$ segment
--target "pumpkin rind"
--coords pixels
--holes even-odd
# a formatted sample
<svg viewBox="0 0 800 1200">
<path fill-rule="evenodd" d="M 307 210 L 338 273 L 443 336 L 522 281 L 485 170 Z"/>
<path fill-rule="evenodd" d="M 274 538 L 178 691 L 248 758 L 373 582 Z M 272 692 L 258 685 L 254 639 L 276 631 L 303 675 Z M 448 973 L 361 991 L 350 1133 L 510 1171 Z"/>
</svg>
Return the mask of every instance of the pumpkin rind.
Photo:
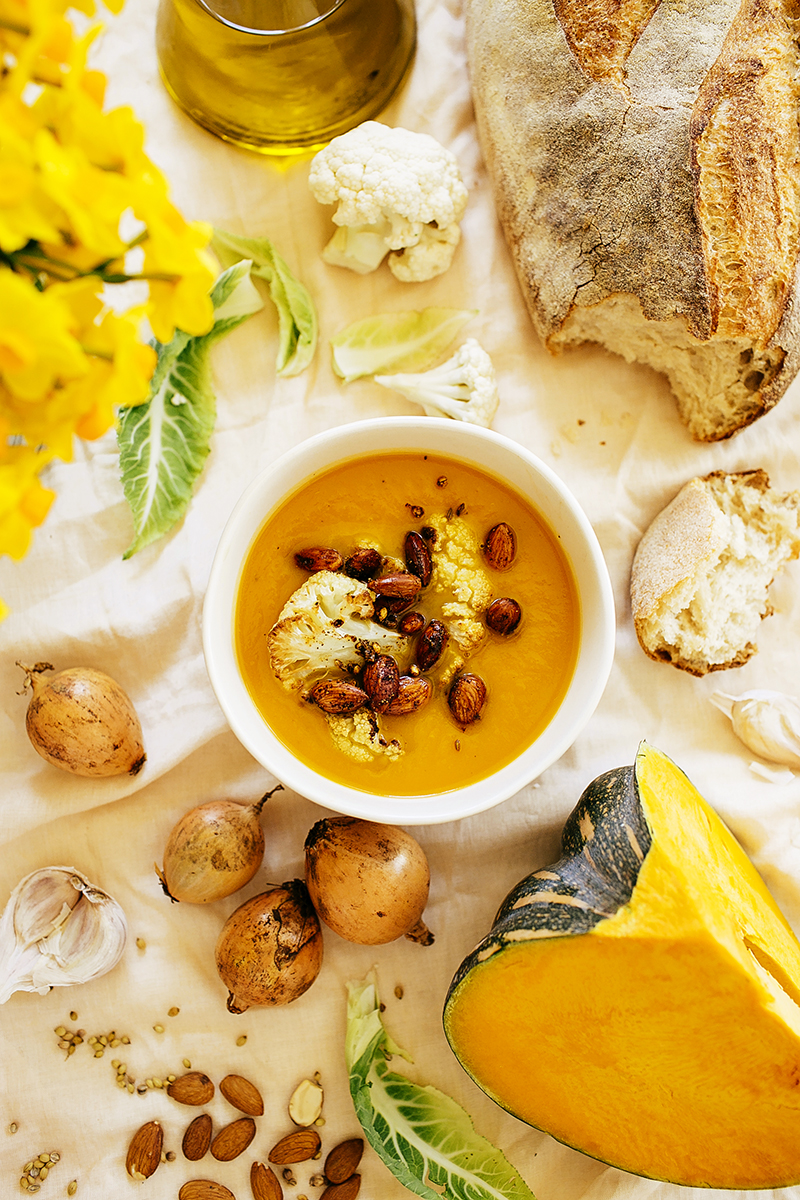
<svg viewBox="0 0 800 1200">
<path fill-rule="evenodd" d="M 457 971 L 445 1003 L 444 1030 L 457 1057 L 479 1086 L 508 1111 L 575 1148 L 627 1171 L 680 1184 L 726 1188 L 780 1188 L 800 1179 L 800 945 L 743 850 L 684 775 L 664 754 L 642 743 L 634 766 L 607 773 L 589 786 L 566 824 L 562 859 L 516 885 L 499 909 L 495 926 Z"/>
</svg>

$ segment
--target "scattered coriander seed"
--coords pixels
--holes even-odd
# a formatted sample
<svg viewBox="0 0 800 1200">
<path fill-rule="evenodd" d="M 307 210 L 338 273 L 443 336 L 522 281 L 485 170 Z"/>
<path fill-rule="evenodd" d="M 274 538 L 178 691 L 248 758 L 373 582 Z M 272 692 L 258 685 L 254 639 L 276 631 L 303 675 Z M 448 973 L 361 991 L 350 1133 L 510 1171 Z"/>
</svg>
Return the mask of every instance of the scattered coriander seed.
<svg viewBox="0 0 800 1200">
<path fill-rule="evenodd" d="M 18 1122 L 11 1122 L 8 1128 L 8 1134 L 15 1134 L 18 1130 Z"/>
<path fill-rule="evenodd" d="M 173 1083 L 176 1081 L 176 1077 L 174 1073 L 171 1073 L 166 1076 L 166 1083 Z"/>
<path fill-rule="evenodd" d="M 183 1066 L 187 1069 L 187 1070 L 191 1068 L 191 1063 L 190 1059 L 186 1058 L 185 1057 L 182 1061 Z"/>
<path fill-rule="evenodd" d="M 129 1045 L 130 1043 L 130 1037 L 127 1035 L 123 1035 L 121 1039 L 120 1039 L 122 1044 L 125 1045 Z"/>
<path fill-rule="evenodd" d="M 74 1196 L 77 1191 L 78 1183 L 77 1185 L 77 1180 L 72 1180 L 69 1184 L 67 1188 L 67 1196 Z"/>
<path fill-rule="evenodd" d="M 247 1035 L 242 1033 L 236 1040 L 236 1046 L 243 1046 L 247 1041 Z"/>
<path fill-rule="evenodd" d="M 102 1047 L 94 1051 L 94 1057 L 97 1058 L 103 1057 L 105 1052 Z"/>
<path fill-rule="evenodd" d="M 138 949 L 143 951 L 146 947 L 146 943 L 144 939 L 138 936 L 136 940 L 136 945 Z"/>
<path fill-rule="evenodd" d="M 74 1022 L 78 1020 L 78 1013 L 75 1011 L 71 1011 L 69 1015 L 70 1019 L 70 1020 Z"/>
<path fill-rule="evenodd" d="M 290 1186 L 296 1186 L 297 1181 L 290 1166 L 288 1166 L 283 1169 L 282 1175 L 285 1182 Z"/>
<path fill-rule="evenodd" d="M 152 1027 L 156 1033 L 160 1034 L 164 1032 L 164 1026 L 160 1024 L 156 1024 Z"/>
<path fill-rule="evenodd" d="M 146 1084 L 140 1084 L 136 1089 L 137 1093 L 141 1095 L 146 1094 L 149 1089 Z"/>
<path fill-rule="evenodd" d="M 168 1011 L 168 1016 L 173 1017 L 177 1016 L 181 1009 L 177 1006 L 172 1006 Z"/>
<path fill-rule="evenodd" d="M 309 1179 L 309 1184 L 313 1187 L 319 1187 L 325 1185 L 327 1181 L 325 1175 L 320 1173 L 312 1175 Z"/>
<path fill-rule="evenodd" d="M 326 1120 L 322 1115 L 315 1120 L 314 1125 L 320 1127 L 326 1125 Z"/>
<path fill-rule="evenodd" d="M 403 985 L 399 984 L 395 987 L 394 992 L 397 999 L 402 999 L 404 995 L 404 990 Z"/>
<path fill-rule="evenodd" d="M 167 1162 L 171 1162 L 175 1161 L 176 1157 L 176 1153 L 170 1150 L 166 1152 L 165 1158 Z"/>
<path fill-rule="evenodd" d="M 67 1032 L 66 1027 L 60 1025 L 55 1027 L 54 1031 L 59 1038 L 63 1038 Z"/>
</svg>

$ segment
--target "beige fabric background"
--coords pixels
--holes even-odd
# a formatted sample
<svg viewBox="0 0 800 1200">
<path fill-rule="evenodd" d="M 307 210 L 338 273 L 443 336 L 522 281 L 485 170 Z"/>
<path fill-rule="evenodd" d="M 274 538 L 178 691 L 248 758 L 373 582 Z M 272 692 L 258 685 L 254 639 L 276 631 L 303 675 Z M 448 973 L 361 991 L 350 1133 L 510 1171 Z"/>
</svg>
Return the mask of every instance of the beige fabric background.
<svg viewBox="0 0 800 1200">
<path fill-rule="evenodd" d="M 800 676 L 800 566 L 791 566 L 773 587 L 774 616 L 762 626 L 759 655 L 738 671 L 700 681 L 644 657 L 632 633 L 626 588 L 633 551 L 647 523 L 689 477 L 715 469 L 766 468 L 778 488 L 800 486 L 800 393 L 795 386 L 777 410 L 727 444 L 701 447 L 688 438 L 663 379 L 591 347 L 551 359 L 531 329 L 498 226 L 473 124 L 460 0 L 419 0 L 419 48 L 408 84 L 382 119 L 432 134 L 455 152 L 471 193 L 461 243 L 449 273 L 424 285 L 401 285 L 384 268 L 364 278 L 324 265 L 318 254 L 330 232 L 330 216 L 306 191 L 307 161 L 282 166 L 226 146 L 192 124 L 171 104 L 159 80 L 153 45 L 156 0 L 130 0 L 122 16 L 111 20 L 95 57 L 109 77 L 109 104 L 131 104 L 146 126 L 149 151 L 170 180 L 173 198 L 185 213 L 237 233 L 269 236 L 316 297 L 321 323 L 320 350 L 312 367 L 297 379 L 275 380 L 276 320 L 269 306 L 214 350 L 219 413 L 210 457 L 185 521 L 166 538 L 123 563 L 131 533 L 113 435 L 79 449 L 74 462 L 54 466 L 47 480 L 59 496 L 25 561 L 3 564 L 0 590 L 13 612 L 0 628 L 0 745 L 2 749 L 0 904 L 23 875 L 44 864 L 73 864 L 119 900 L 128 915 L 131 938 L 120 967 L 97 982 L 40 996 L 18 993 L 0 1010 L 0 1196 L 16 1195 L 21 1168 L 37 1151 L 57 1149 L 63 1158 L 40 1194 L 57 1197 L 77 1177 L 80 1197 L 109 1200 L 136 1192 L 123 1170 L 127 1141 L 138 1124 L 157 1117 L 176 1151 L 189 1116 L 162 1095 L 132 1096 L 115 1089 L 110 1058 L 93 1059 L 85 1046 L 66 1062 L 52 1031 L 74 1008 L 86 1033 L 125 1032 L 132 1038 L 125 1059 L 136 1078 L 176 1071 L 185 1056 L 215 1079 L 237 1069 L 260 1085 L 268 1105 L 251 1151 L 261 1157 L 289 1127 L 285 1102 L 302 1076 L 320 1070 L 326 1090 L 326 1145 L 357 1132 L 343 1064 L 345 982 L 377 965 L 389 1031 L 416 1060 L 409 1073 L 452 1094 L 518 1168 L 540 1200 L 678 1200 L 678 1188 L 631 1177 L 567 1149 L 502 1112 L 469 1081 L 444 1042 L 441 1005 L 453 971 L 489 925 L 499 901 L 519 878 L 557 856 L 561 826 L 585 785 L 601 771 L 631 761 L 643 736 L 674 758 L 737 833 L 796 930 L 800 930 L 800 779 L 781 785 L 761 781 L 749 770 L 750 757 L 707 698 L 711 691 L 766 687 L 796 693 Z M 617 658 L 604 698 L 571 752 L 519 795 L 481 817 L 416 831 L 431 861 L 433 880 L 427 919 L 437 938 L 430 949 L 403 942 L 375 950 L 347 944 L 328 932 L 322 976 L 305 996 L 287 1008 L 230 1016 L 212 958 L 216 937 L 228 913 L 266 884 L 301 876 L 304 835 L 324 811 L 291 792 L 277 795 L 265 813 L 267 847 L 262 871 L 242 893 L 206 908 L 168 904 L 152 870 L 173 824 L 193 804 L 221 796 L 254 801 L 275 781 L 237 744 L 207 682 L 199 626 L 205 585 L 223 524 L 246 483 L 286 449 L 316 431 L 350 420 L 417 410 L 368 381 L 344 386 L 330 372 L 328 338 L 348 322 L 372 313 L 434 304 L 477 307 L 479 314 L 464 332 L 478 337 L 495 360 L 503 400 L 493 426 L 540 455 L 574 491 L 597 532 L 610 569 L 618 612 Z M 44 764 L 27 744 L 17 659 L 99 667 L 118 679 L 134 699 L 145 730 L 148 765 L 135 780 L 79 781 Z M 365 1200 L 396 1200 L 408 1194 L 368 1151 L 363 1166 Z M 178 1156 L 136 1194 L 167 1200 L 198 1171 Z M 207 1170 L 242 1198 L 250 1193 L 242 1160 Z M 576 1105 L 602 1103 L 575 1079 Z M 233 1114 L 217 1099 L 209 1110 L 219 1124 Z"/>
</svg>

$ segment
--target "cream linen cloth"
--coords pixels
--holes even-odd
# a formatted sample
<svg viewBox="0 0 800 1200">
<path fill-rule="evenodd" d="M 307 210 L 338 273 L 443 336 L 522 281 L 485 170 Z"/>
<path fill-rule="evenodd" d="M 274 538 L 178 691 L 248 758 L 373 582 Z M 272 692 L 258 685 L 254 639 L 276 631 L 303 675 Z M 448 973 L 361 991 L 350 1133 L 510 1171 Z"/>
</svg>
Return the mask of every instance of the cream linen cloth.
<svg viewBox="0 0 800 1200">
<path fill-rule="evenodd" d="M 459 962 L 488 929 L 500 900 L 519 878 L 558 857 L 560 829 L 584 787 L 600 772 L 631 761 L 643 737 L 677 761 L 740 838 L 793 927 L 800 931 L 800 778 L 781 785 L 761 781 L 749 769 L 750 756 L 708 698 L 713 689 L 800 691 L 799 565 L 791 565 L 772 587 L 774 614 L 761 628 L 758 655 L 741 669 L 699 680 L 647 659 L 636 643 L 628 606 L 631 556 L 645 527 L 688 478 L 715 469 L 766 468 L 779 489 L 800 487 L 800 393 L 795 386 L 773 413 L 725 444 L 693 444 L 662 378 L 590 346 L 551 359 L 532 330 L 499 227 L 474 128 L 459 0 L 419 0 L 419 46 L 410 79 L 382 120 L 434 135 L 456 154 L 471 195 L 453 268 L 428 284 L 400 285 L 384 267 L 365 278 L 325 265 L 318 254 L 331 232 L 330 214 L 307 191 L 308 160 L 283 165 L 229 147 L 194 125 L 171 104 L 158 77 L 154 48 L 155 0 L 130 0 L 121 17 L 110 20 L 95 57 L 109 78 L 108 103 L 131 105 L 146 127 L 148 150 L 169 179 L 174 200 L 185 214 L 239 234 L 269 236 L 316 298 L 321 323 L 320 349 L 310 369 L 295 379 L 275 379 L 277 324 L 270 304 L 212 352 L 219 413 L 210 456 L 185 520 L 165 538 L 123 563 L 133 527 L 121 491 L 114 435 L 78 449 L 74 462 L 54 465 L 45 480 L 59 495 L 24 562 L 3 564 L 0 590 L 13 612 L 0 628 L 0 744 L 2 748 L 0 904 L 23 875 L 48 863 L 75 866 L 119 900 L 128 916 L 131 936 L 120 966 L 95 982 L 38 996 L 18 992 L 0 1011 L 3 1083 L 0 1104 L 0 1197 L 14 1197 L 23 1165 L 42 1149 L 62 1154 L 40 1196 L 64 1196 L 69 1180 L 78 1179 L 78 1200 L 110 1200 L 131 1195 L 173 1200 L 183 1180 L 204 1175 L 228 1185 L 239 1199 L 249 1196 L 248 1167 L 291 1128 L 285 1105 L 301 1078 L 320 1071 L 325 1090 L 324 1148 L 359 1132 L 349 1099 L 343 1056 L 346 982 L 376 965 L 389 1032 L 415 1059 L 408 1073 L 449 1093 L 470 1112 L 479 1131 L 500 1146 L 540 1200 L 676 1200 L 682 1189 L 633 1177 L 566 1148 L 501 1111 L 467 1078 L 444 1041 L 440 1015 L 447 986 Z M 325 930 L 325 963 L 314 987 L 289 1007 L 229 1014 L 214 963 L 215 941 L 228 913 L 267 884 L 302 876 L 305 833 L 326 812 L 290 791 L 277 794 L 265 809 L 266 852 L 262 870 L 243 892 L 207 907 L 169 904 L 153 873 L 173 824 L 191 806 L 217 797 L 256 800 L 277 781 L 254 762 L 229 730 L 207 679 L 201 648 L 201 610 L 211 562 L 225 521 L 246 484 L 284 451 L 315 432 L 361 418 L 419 411 L 369 381 L 343 385 L 331 372 L 328 338 L 347 323 L 374 313 L 429 305 L 470 306 L 479 313 L 463 332 L 477 337 L 494 358 L 502 399 L 493 427 L 539 455 L 573 490 L 596 530 L 614 583 L 618 629 L 615 667 L 598 710 L 571 750 L 536 782 L 486 815 L 415 831 L 430 859 L 433 885 L 425 919 L 437 937 L 429 949 L 403 941 L 379 948 L 353 946 Z M 143 724 L 148 760 L 137 779 L 78 780 L 43 763 L 27 742 L 18 661 L 95 666 L 116 677 L 131 695 Z M 141 1097 L 115 1088 L 111 1053 L 96 1059 L 85 1044 L 66 1062 L 52 1029 L 59 1025 L 131 1036 L 122 1058 L 138 1080 L 180 1071 L 184 1057 L 216 1081 L 232 1070 L 250 1077 L 265 1094 L 266 1109 L 250 1152 L 231 1164 L 186 1163 L 179 1150 L 183 1131 L 193 1115 L 154 1090 Z M 125 1175 L 125 1150 L 134 1129 L 150 1118 L 160 1120 L 176 1157 L 139 1189 Z M 397 1200 L 408 1195 L 369 1149 L 363 1159 L 363 1200 Z M 209 1107 L 216 1127 L 236 1115 L 218 1095 Z M 317 1195 L 302 1166 L 288 1195 Z M 575 1079 L 576 1105 L 603 1104 Z"/>
</svg>

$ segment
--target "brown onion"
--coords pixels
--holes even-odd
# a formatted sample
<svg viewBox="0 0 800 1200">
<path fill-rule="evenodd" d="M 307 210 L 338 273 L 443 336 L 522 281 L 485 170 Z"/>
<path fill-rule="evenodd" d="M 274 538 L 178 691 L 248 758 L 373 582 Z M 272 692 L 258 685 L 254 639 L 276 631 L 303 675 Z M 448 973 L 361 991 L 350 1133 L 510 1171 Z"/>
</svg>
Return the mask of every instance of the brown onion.
<svg viewBox="0 0 800 1200">
<path fill-rule="evenodd" d="M 323 954 L 322 932 L 305 884 L 300 880 L 292 880 L 251 898 L 233 912 L 222 929 L 215 950 L 217 970 L 229 992 L 227 1007 L 231 1013 L 242 1013 L 252 1006 L 277 1006 L 289 1003 L 301 996 L 316 979 L 321 967 Z"/>
<path fill-rule="evenodd" d="M 418 842 L 400 827 L 341 816 L 318 821 L 310 831 L 305 843 L 306 883 L 313 903 L 321 919 L 338 935 L 351 942 L 368 945 L 385 944 L 403 936 L 426 945 L 435 940 L 421 918 L 429 895 L 430 872 L 426 856 Z"/>
<path fill-rule="evenodd" d="M 17 663 L 26 674 L 24 690 L 30 687 L 32 692 L 26 715 L 27 732 L 34 749 L 51 764 L 77 775 L 88 777 L 106 777 L 127 773 L 134 775 L 140 771 L 146 758 L 143 746 L 141 725 L 129 697 L 117 683 L 103 672 L 89 668 L 64 669 L 46 680 L 42 672 L 55 670 L 51 663 L 41 662 L 30 667 Z"/>
<path fill-rule="evenodd" d="M 172 829 L 165 848 L 163 869 L 154 866 L 165 894 L 173 900 L 194 903 L 208 903 L 231 895 L 252 879 L 263 859 L 265 840 L 260 820 L 263 805 L 274 793 L 283 787 L 279 784 L 253 805 L 229 800 L 211 801 L 189 810 Z"/>
</svg>

